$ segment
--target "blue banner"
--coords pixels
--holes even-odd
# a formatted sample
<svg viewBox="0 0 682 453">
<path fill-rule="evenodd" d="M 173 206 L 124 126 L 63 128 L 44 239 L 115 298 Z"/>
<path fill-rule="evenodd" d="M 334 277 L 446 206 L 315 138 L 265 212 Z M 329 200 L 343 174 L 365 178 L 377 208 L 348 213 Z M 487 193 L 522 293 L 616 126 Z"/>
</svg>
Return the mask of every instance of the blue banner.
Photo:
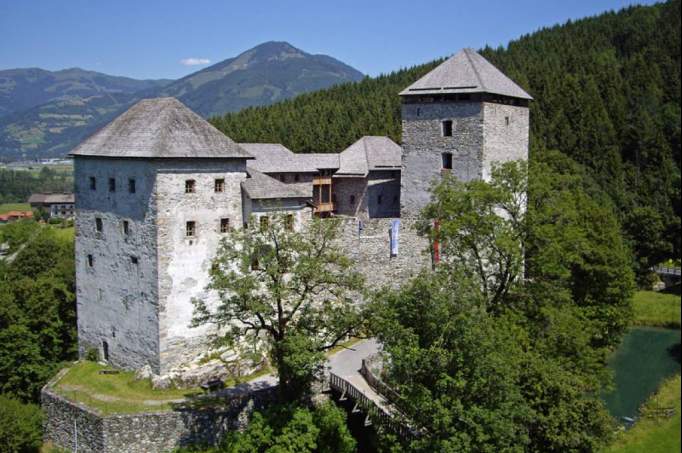
<svg viewBox="0 0 682 453">
<path fill-rule="evenodd" d="M 399 247 L 399 239 L 400 219 L 394 219 L 391 221 L 390 238 L 390 244 L 391 256 L 397 256 Z"/>
</svg>

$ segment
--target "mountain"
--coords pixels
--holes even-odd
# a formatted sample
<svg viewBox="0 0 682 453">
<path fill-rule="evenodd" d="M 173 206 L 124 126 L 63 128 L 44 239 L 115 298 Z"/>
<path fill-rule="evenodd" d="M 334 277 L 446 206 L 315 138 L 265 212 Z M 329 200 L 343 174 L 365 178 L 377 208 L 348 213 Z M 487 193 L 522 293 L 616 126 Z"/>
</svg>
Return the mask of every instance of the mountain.
<svg viewBox="0 0 682 453">
<path fill-rule="evenodd" d="M 172 96 L 179 99 L 195 111 L 205 116 L 234 112 L 246 107 L 267 105 L 307 92 L 362 79 L 363 75 L 351 67 L 327 55 L 312 55 L 283 42 L 267 42 L 240 54 L 175 81 L 163 80 L 137 80 L 124 77 L 116 77 L 76 68 L 52 72 L 39 69 L 17 69 L 0 71 L 0 159 L 8 160 L 26 157 L 50 157 L 64 155 L 82 140 L 140 99 L 161 96 Z"/>
<path fill-rule="evenodd" d="M 51 71 L 35 68 L 0 70 L 0 117 L 13 113 L 23 111 L 63 97 L 84 98 L 101 95 L 114 94 L 130 94 L 141 91 L 160 87 L 170 82 L 170 80 L 138 80 L 125 77 L 113 76 L 97 72 L 84 70 L 79 68 L 73 68 L 56 71 Z"/>
<path fill-rule="evenodd" d="M 531 104 L 531 157 L 540 159 L 547 150 L 559 150 L 581 164 L 589 175 L 612 200 L 619 213 L 629 244 L 635 252 L 636 268 L 641 270 L 658 263 L 665 257 L 680 257 L 681 172 L 680 83 L 680 0 L 673 0 L 649 6 L 637 6 L 543 29 L 510 42 L 506 47 L 482 49 L 482 55 L 530 93 L 536 99 Z M 364 135 L 387 135 L 400 143 L 401 125 L 399 92 L 433 68 L 438 61 L 383 76 L 304 95 L 267 107 L 254 108 L 212 119 L 213 124 L 236 141 L 280 143 L 297 152 L 339 152 Z"/>
<path fill-rule="evenodd" d="M 162 95 L 176 97 L 195 111 L 205 117 L 238 111 L 246 107 L 268 105 L 307 92 L 314 91 L 350 81 L 357 81 L 363 79 L 363 74 L 351 67 L 331 57 L 324 55 L 311 55 L 285 42 L 266 42 L 231 58 L 189 75 L 159 90 Z"/>
<path fill-rule="evenodd" d="M 75 68 L 56 71 L 48 71 L 36 68 L 0 70 L 0 158 L 7 159 L 23 157 L 51 157 L 65 154 L 77 143 L 128 106 L 137 99 L 135 93 L 161 88 L 171 80 L 139 80 Z"/>
</svg>

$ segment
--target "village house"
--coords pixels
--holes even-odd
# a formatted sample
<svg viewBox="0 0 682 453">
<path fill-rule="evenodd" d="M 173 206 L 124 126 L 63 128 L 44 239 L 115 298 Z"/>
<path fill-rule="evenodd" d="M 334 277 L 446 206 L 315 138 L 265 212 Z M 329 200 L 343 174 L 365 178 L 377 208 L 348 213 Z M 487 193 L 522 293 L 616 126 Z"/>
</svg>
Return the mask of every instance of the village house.
<svg viewBox="0 0 682 453">
<path fill-rule="evenodd" d="M 32 209 L 40 210 L 41 209 L 46 211 L 50 218 L 62 218 L 66 219 L 73 218 L 75 213 L 75 198 L 73 193 L 35 193 L 29 197 L 28 202 Z"/>
</svg>

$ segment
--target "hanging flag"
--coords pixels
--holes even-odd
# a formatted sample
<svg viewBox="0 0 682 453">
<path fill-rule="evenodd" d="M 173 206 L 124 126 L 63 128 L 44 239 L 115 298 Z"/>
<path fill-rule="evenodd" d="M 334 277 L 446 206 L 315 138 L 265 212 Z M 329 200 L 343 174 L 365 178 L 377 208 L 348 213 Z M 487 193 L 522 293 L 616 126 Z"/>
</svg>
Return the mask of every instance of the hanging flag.
<svg viewBox="0 0 682 453">
<path fill-rule="evenodd" d="M 399 239 L 400 219 L 394 219 L 391 221 L 390 238 L 390 251 L 392 257 L 398 256 L 399 243 Z"/>
</svg>

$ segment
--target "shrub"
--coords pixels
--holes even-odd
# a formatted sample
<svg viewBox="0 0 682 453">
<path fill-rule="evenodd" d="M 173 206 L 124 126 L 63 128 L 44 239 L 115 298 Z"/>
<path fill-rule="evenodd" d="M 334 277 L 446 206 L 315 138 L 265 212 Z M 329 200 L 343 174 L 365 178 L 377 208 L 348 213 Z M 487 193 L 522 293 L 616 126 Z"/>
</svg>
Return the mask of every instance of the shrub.
<svg viewBox="0 0 682 453">
<path fill-rule="evenodd" d="M 38 452 L 42 442 L 42 414 L 40 409 L 37 405 L 29 404 L 25 404 L 4 395 L 0 395 L 0 451 L 7 453 L 19 453 Z"/>
</svg>

